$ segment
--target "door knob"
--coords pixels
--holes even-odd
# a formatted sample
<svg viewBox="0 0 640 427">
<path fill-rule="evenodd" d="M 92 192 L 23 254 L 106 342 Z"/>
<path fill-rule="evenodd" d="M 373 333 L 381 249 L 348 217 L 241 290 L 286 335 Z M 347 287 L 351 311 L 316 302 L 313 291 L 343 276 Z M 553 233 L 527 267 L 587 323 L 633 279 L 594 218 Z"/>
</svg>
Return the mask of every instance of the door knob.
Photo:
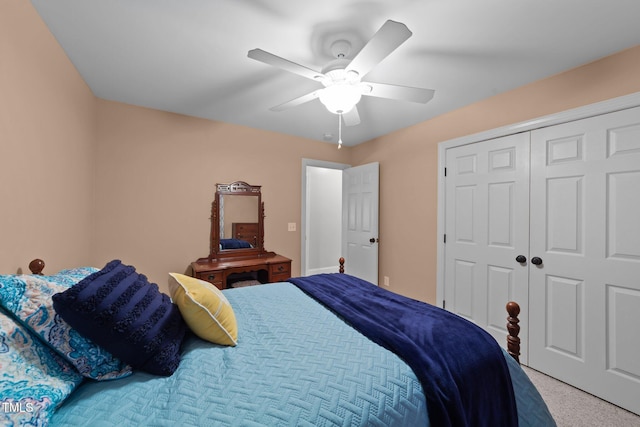
<svg viewBox="0 0 640 427">
<path fill-rule="evenodd" d="M 377 240 L 377 239 L 372 237 L 372 238 L 369 239 L 370 244 L 371 243 L 375 243 Z"/>
<path fill-rule="evenodd" d="M 535 265 L 541 265 L 543 262 L 541 258 L 537 257 L 534 257 L 531 259 L 531 263 Z"/>
<path fill-rule="evenodd" d="M 519 263 L 525 263 L 526 261 L 526 257 L 523 255 L 519 255 L 514 259 Z"/>
</svg>

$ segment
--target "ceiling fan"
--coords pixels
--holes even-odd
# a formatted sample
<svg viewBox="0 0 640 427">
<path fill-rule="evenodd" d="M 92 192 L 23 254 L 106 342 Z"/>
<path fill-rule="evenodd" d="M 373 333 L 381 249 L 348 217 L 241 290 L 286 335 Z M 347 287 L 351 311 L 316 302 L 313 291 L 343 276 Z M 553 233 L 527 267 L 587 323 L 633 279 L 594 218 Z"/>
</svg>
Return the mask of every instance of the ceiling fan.
<svg viewBox="0 0 640 427">
<path fill-rule="evenodd" d="M 366 74 L 410 37 L 413 33 L 403 24 L 388 19 L 352 60 L 347 59 L 351 45 L 347 40 L 337 40 L 331 45 L 331 50 L 336 59 L 331 61 L 319 71 L 303 66 L 260 49 L 253 49 L 248 52 L 248 57 L 321 83 L 324 87 L 271 108 L 272 111 L 280 111 L 303 104 L 318 98 L 330 112 L 340 115 L 348 127 L 361 123 L 356 104 L 361 100 L 361 95 L 421 103 L 425 103 L 432 99 L 435 90 L 380 83 L 361 81 Z"/>
</svg>

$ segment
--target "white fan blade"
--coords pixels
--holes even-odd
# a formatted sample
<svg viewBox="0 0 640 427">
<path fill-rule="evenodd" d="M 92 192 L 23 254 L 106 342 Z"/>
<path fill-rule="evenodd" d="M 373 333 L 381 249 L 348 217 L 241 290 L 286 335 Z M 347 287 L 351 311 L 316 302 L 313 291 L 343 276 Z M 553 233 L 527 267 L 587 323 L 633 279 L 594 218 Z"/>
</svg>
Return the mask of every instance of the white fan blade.
<svg viewBox="0 0 640 427">
<path fill-rule="evenodd" d="M 362 79 L 372 69 L 411 36 L 412 32 L 403 24 L 395 21 L 388 20 L 383 25 L 360 51 L 346 68 L 347 71 L 353 70 L 357 72 Z"/>
<path fill-rule="evenodd" d="M 281 111 L 300 105 L 318 98 L 319 94 L 322 89 L 319 89 L 286 102 L 276 106 L 269 109 L 275 111 Z"/>
<path fill-rule="evenodd" d="M 431 89 L 427 89 L 379 83 L 363 82 L 362 84 L 364 88 L 371 87 L 371 91 L 363 90 L 362 95 L 377 97 L 421 103 L 426 103 L 433 98 L 435 91 Z"/>
<path fill-rule="evenodd" d="M 269 65 L 274 66 L 298 75 L 314 80 L 318 81 L 324 77 L 320 72 L 311 69 L 280 57 L 260 49 L 253 49 L 248 52 L 248 57 L 259 61 Z"/>
<path fill-rule="evenodd" d="M 357 108 L 357 106 L 354 106 L 349 112 L 345 113 L 342 114 L 342 117 L 346 126 L 354 126 L 360 124 L 360 117 Z"/>
</svg>

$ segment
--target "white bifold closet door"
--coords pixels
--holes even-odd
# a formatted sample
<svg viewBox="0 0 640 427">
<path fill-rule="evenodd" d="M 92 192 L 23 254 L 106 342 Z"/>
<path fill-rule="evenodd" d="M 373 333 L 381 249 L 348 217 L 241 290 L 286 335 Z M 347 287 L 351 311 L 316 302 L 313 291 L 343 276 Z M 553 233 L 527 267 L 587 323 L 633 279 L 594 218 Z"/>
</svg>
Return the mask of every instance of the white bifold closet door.
<svg viewBox="0 0 640 427">
<path fill-rule="evenodd" d="M 506 302 L 513 300 L 518 301 L 522 308 L 521 323 L 522 361 L 526 363 L 527 327 L 528 273 L 525 263 L 516 262 L 516 258 L 520 255 L 527 257 L 529 245 L 529 133 L 523 133 L 449 149 L 446 154 L 446 219 L 445 308 L 483 327 L 502 345 L 506 345 Z"/>
<path fill-rule="evenodd" d="M 504 346 L 506 336 L 504 305 L 508 299 L 521 304 L 521 362 L 636 413 L 640 412 L 640 107 L 491 140 L 449 149 L 446 154 L 446 190 L 445 301 L 447 309 L 468 318 L 487 330 Z M 523 264 L 514 260 L 519 254 L 527 259 Z"/>
<path fill-rule="evenodd" d="M 640 414 L 640 107 L 533 131 L 531 141 L 531 255 L 540 257 L 544 263 L 538 266 L 530 265 L 529 363 L 532 367 L 635 412 Z"/>
</svg>

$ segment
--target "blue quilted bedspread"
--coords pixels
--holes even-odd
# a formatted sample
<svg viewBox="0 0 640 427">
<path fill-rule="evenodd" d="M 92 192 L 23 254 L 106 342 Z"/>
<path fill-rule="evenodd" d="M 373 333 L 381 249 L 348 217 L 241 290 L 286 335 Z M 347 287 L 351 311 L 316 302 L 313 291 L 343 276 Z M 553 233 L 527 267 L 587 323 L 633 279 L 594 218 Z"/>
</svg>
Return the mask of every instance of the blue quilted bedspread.
<svg viewBox="0 0 640 427">
<path fill-rule="evenodd" d="M 182 361 L 177 371 L 170 377 L 159 377 L 140 372 L 119 380 L 103 382 L 84 382 L 53 415 L 51 426 L 395 426 L 430 426 L 422 387 L 413 370 L 396 355 L 363 336 L 326 308 L 288 282 L 225 290 L 224 292 L 234 309 L 238 323 L 239 341 L 237 347 L 220 347 L 191 336 L 185 344 Z M 542 399 L 518 365 L 507 356 L 516 395 L 520 426 L 552 426 L 553 422 Z"/>
<path fill-rule="evenodd" d="M 186 344 L 180 367 L 171 377 L 163 378 L 139 372 L 121 380 L 98 383 L 85 383 L 71 395 L 53 417 L 53 425 L 78 426 L 213 426 L 220 425 L 243 426 L 411 426 L 428 425 L 423 391 L 413 371 L 395 355 L 370 341 L 290 283 L 279 283 L 223 291 L 236 312 L 239 334 L 237 347 L 222 347 L 191 337 Z"/>
</svg>

